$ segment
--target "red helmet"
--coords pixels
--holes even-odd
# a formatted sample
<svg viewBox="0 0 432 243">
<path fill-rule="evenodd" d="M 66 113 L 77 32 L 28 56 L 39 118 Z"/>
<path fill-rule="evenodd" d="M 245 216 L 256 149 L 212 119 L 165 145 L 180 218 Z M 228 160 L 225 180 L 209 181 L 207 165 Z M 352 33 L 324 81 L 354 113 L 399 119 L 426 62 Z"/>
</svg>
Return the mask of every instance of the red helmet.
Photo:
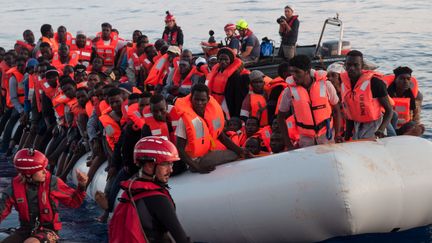
<svg viewBox="0 0 432 243">
<path fill-rule="evenodd" d="M 48 160 L 44 154 L 37 150 L 24 148 L 17 152 L 15 156 L 13 161 L 14 165 L 18 172 L 24 175 L 32 175 L 37 172 L 41 170 L 45 169 L 48 164 Z"/>
<path fill-rule="evenodd" d="M 236 30 L 236 25 L 231 23 L 229 23 L 225 25 L 224 29 L 225 31 L 230 30 L 234 30 L 232 31 Z"/>
<path fill-rule="evenodd" d="M 175 21 L 175 16 L 173 15 L 168 11 L 166 11 L 165 23 L 167 23 L 171 21 Z"/>
<path fill-rule="evenodd" d="M 138 165 L 142 162 L 154 162 L 158 164 L 166 162 L 172 162 L 180 160 L 179 156 L 178 151 L 174 144 L 167 139 L 166 137 L 162 136 L 149 136 L 143 138 L 138 141 L 134 148 L 134 163 Z"/>
</svg>

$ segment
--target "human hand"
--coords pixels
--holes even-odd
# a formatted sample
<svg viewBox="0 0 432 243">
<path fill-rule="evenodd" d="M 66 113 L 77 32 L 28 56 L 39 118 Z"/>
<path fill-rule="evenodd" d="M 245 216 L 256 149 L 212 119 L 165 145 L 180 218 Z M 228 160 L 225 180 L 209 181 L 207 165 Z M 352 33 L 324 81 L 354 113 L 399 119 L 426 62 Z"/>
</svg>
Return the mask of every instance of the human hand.
<svg viewBox="0 0 432 243">
<path fill-rule="evenodd" d="M 108 171 L 108 173 L 107 180 L 111 179 L 113 177 L 117 174 L 117 168 L 113 167 L 110 167 Z"/>
<path fill-rule="evenodd" d="M 375 136 L 378 138 L 384 138 L 385 136 L 383 131 L 379 130 L 378 129 L 375 133 Z"/>
<path fill-rule="evenodd" d="M 77 169 L 76 172 L 76 177 L 78 181 L 78 186 L 83 187 L 81 188 L 85 188 L 87 184 L 88 180 L 88 178 L 87 174 L 84 173 Z"/>
<path fill-rule="evenodd" d="M 248 150 L 243 148 L 242 151 L 241 157 L 247 159 L 254 158 L 255 156 Z"/>
</svg>

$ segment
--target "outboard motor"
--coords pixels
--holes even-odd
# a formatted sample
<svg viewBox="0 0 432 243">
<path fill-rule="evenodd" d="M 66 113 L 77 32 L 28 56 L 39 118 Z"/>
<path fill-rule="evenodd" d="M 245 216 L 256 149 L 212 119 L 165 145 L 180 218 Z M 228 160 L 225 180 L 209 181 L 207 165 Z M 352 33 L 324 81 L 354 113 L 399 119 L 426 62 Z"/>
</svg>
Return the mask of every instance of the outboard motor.
<svg viewBox="0 0 432 243">
<path fill-rule="evenodd" d="M 201 42 L 201 47 L 205 54 L 206 58 L 209 58 L 210 56 L 214 56 L 218 53 L 220 44 L 217 43 L 214 37 L 214 31 L 212 30 L 209 31 L 209 37 L 210 35 L 208 42 Z"/>
<path fill-rule="evenodd" d="M 329 41 L 325 42 L 324 41 L 321 47 L 321 55 L 324 56 L 337 56 L 338 48 L 338 41 L 336 40 L 332 41 Z M 351 49 L 351 45 L 349 41 L 342 41 L 342 46 L 341 53 L 342 55 L 346 55 Z"/>
</svg>

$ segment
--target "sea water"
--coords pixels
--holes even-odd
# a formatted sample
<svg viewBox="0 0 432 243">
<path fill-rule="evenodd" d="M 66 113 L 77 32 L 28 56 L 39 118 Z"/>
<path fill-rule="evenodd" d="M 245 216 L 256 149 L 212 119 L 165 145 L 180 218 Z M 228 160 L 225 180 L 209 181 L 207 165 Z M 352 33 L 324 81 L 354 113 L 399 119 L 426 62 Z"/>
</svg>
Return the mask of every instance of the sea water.
<svg viewBox="0 0 432 243">
<path fill-rule="evenodd" d="M 241 18 L 247 20 L 250 27 L 260 39 L 265 36 L 279 43 L 277 18 L 282 15 L 284 6 L 288 4 L 292 5 L 300 21 L 298 45 L 308 45 L 317 43 L 324 20 L 337 14 L 344 23 L 344 39 L 350 41 L 352 48 L 362 51 L 367 59 L 378 65 L 381 72 L 389 73 L 396 67 L 401 65 L 410 66 L 419 81 L 420 90 L 424 96 L 422 111 L 422 122 L 427 128 L 424 138 L 432 139 L 432 84 L 430 80 L 432 76 L 432 48 L 432 24 L 432 1 L 424 0 L 412 0 L 408 1 L 396 0 L 338 0 L 334 1 L 316 0 L 276 1 L 252 0 L 242 0 L 158 1 L 154 0 L 144 1 L 103 1 L 99 0 L 83 1 L 18 0 L 12 1 L 0 0 L 0 45 L 6 49 L 12 48 L 15 41 L 22 38 L 22 32 L 26 29 L 32 29 L 38 39 L 40 36 L 40 25 L 47 23 L 51 24 L 55 30 L 60 25 L 64 25 L 74 36 L 78 30 L 85 31 L 89 37 L 100 31 L 100 23 L 107 22 L 120 31 L 120 36 L 126 39 L 131 39 L 133 30 L 140 30 L 153 41 L 161 37 L 164 26 L 165 11 L 170 10 L 176 17 L 178 25 L 182 27 L 185 37 L 184 47 L 200 53 L 199 43 L 208 39 L 208 30 L 214 30 L 216 39 L 221 41 L 224 37 L 223 26 L 228 23 L 234 23 Z M 102 212 L 93 202 L 86 201 L 80 209 L 70 209 L 60 208 L 63 225 L 61 235 L 65 242 L 107 242 L 106 225 L 94 222 L 94 218 Z M 382 234 L 371 234 L 359 236 L 336 238 L 328 242 L 432 242 L 431 228 L 427 226 L 401 232 Z M 0 161 L 0 188 L 6 187 L 14 173 L 7 161 Z M 324 37 L 324 41 L 337 40 L 338 32 L 336 27 L 329 27 Z M 9 219 L 1 224 L 1 229 L 18 225 L 16 212 Z"/>
</svg>

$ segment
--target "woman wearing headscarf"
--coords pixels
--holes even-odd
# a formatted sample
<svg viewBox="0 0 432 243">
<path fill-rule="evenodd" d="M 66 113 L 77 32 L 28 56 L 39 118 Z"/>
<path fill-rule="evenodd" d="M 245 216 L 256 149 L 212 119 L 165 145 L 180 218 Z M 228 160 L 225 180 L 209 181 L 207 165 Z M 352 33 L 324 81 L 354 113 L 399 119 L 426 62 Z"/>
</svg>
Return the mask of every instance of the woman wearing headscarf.
<svg viewBox="0 0 432 243">
<path fill-rule="evenodd" d="M 248 92 L 249 81 L 248 76 L 242 74 L 244 70 L 242 62 L 239 58 L 235 57 L 231 49 L 227 48 L 221 48 L 218 53 L 217 56 L 218 63 L 213 67 L 207 78 L 207 83 L 211 94 L 221 105 L 227 117 L 239 117 L 243 100 Z"/>
</svg>

